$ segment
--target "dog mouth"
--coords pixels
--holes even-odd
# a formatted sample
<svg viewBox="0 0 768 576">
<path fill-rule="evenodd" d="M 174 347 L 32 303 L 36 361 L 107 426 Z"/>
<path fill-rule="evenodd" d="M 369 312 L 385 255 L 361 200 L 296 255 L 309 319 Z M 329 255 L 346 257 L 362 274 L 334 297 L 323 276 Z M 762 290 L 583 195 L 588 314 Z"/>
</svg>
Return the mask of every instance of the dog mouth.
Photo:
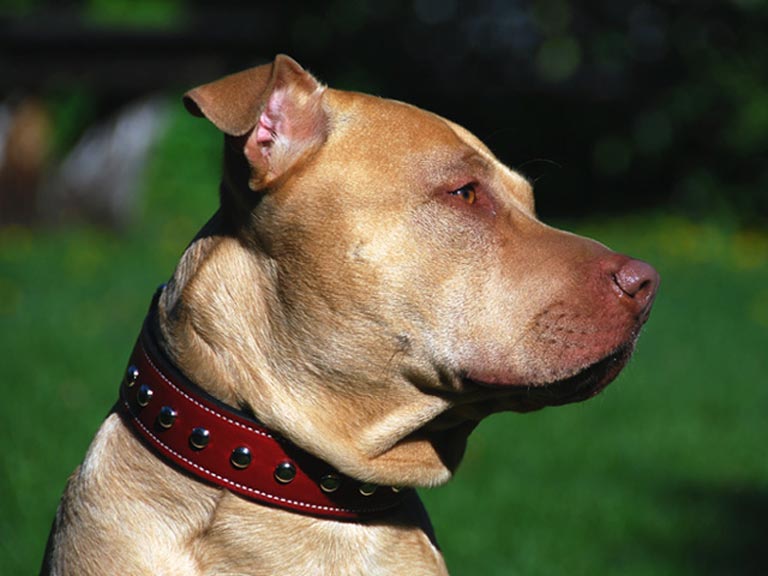
<svg viewBox="0 0 768 576">
<path fill-rule="evenodd" d="M 599 360 L 591 364 L 568 377 L 550 382 L 522 385 L 510 385 L 491 383 L 465 378 L 464 383 L 469 387 L 498 393 L 502 396 L 482 403 L 489 404 L 490 412 L 506 411 L 529 412 L 552 406 L 557 406 L 584 401 L 597 395 L 615 379 L 628 361 L 632 353 L 632 344 L 626 344 Z"/>
<path fill-rule="evenodd" d="M 557 406 L 584 401 L 598 394 L 616 378 L 628 361 L 633 351 L 634 343 L 633 339 L 612 352 L 568 377 L 548 382 L 538 382 L 525 384 L 489 383 L 465 377 L 459 378 L 462 391 L 453 397 L 454 405 L 409 436 L 408 440 L 429 439 L 449 467 L 457 465 L 464 450 L 457 450 L 451 447 L 464 446 L 469 435 L 481 420 L 494 413 L 511 411 L 521 413 L 536 411 L 546 407 Z"/>
<path fill-rule="evenodd" d="M 606 356 L 568 377 L 550 382 L 521 384 L 488 383 L 464 377 L 459 379 L 462 391 L 453 397 L 454 405 L 406 437 L 402 442 L 428 441 L 448 469 L 455 470 L 462 458 L 468 436 L 481 420 L 494 413 L 509 411 L 521 413 L 534 411 L 551 406 L 557 406 L 586 400 L 598 394 L 615 378 L 626 364 L 632 354 L 633 342 L 622 346 Z"/>
<path fill-rule="evenodd" d="M 504 387 L 504 397 L 500 403 L 500 410 L 511 410 L 517 412 L 529 412 L 550 406 L 560 406 L 584 401 L 600 393 L 616 378 L 627 363 L 632 353 L 632 345 L 625 345 L 569 377 L 542 384 Z M 502 386 L 476 381 L 469 381 L 474 385 L 481 388 L 501 390 Z"/>
</svg>

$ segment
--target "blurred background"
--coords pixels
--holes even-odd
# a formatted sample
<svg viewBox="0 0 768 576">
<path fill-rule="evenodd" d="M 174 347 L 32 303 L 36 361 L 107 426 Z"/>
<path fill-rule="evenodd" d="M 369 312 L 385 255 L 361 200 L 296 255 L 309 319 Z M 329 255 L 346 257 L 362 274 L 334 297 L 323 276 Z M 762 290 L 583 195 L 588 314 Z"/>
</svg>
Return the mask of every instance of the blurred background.
<svg viewBox="0 0 768 576">
<path fill-rule="evenodd" d="M 100 0 L 0 0 L 0 439 L 0 570 L 5 576 L 36 572 L 61 490 L 116 397 L 118 381 L 155 287 L 167 279 L 185 245 L 216 208 L 221 137 L 208 123 L 185 114 L 179 96 L 190 87 L 288 53 L 327 84 L 407 101 L 457 121 L 481 137 L 502 160 L 534 181 L 540 217 L 653 263 L 663 275 L 658 301 L 631 365 L 605 393 L 590 402 L 526 415 L 500 414 L 482 424 L 471 440 L 464 466 L 448 486 L 423 492 L 452 574 L 587 575 L 765 575 L 768 569 L 768 241 L 768 0 L 597 0 L 593 2 L 557 0 L 427 0 L 295 2 Z"/>
</svg>

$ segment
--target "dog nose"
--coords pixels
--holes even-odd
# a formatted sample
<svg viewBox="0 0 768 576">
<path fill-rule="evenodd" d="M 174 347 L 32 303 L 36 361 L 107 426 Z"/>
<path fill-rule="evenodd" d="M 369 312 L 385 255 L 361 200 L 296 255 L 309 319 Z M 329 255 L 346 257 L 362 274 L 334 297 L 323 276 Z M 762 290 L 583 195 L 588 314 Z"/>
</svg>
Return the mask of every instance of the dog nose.
<svg viewBox="0 0 768 576">
<path fill-rule="evenodd" d="M 659 276 L 656 270 L 650 265 L 645 262 L 634 259 L 630 259 L 625 262 L 613 276 L 614 281 L 622 291 L 634 301 L 640 311 L 644 311 L 649 308 L 654 299 L 659 282 Z"/>
</svg>

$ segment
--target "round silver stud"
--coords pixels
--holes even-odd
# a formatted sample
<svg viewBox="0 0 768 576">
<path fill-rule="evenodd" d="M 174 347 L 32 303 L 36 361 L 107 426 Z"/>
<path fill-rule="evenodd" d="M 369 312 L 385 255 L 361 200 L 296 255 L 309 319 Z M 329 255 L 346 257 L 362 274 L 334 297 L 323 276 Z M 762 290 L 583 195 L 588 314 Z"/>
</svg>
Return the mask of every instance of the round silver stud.
<svg viewBox="0 0 768 576">
<path fill-rule="evenodd" d="M 234 449 L 231 455 L 230 460 L 231 464 L 236 468 L 243 469 L 249 466 L 251 462 L 251 453 L 250 449 L 244 446 L 241 446 Z"/>
<path fill-rule="evenodd" d="M 334 474 L 328 474 L 321 477 L 320 482 L 320 486 L 323 491 L 327 493 L 332 493 L 338 490 L 341 485 L 341 479 L 338 475 Z"/>
<path fill-rule="evenodd" d="M 401 487 L 393 486 L 391 488 L 392 492 L 396 493 L 400 493 L 402 489 Z"/>
<path fill-rule="evenodd" d="M 160 411 L 157 418 L 158 423 L 161 427 L 165 429 L 169 429 L 174 424 L 175 420 L 178 415 L 177 411 L 169 406 L 163 406 Z"/>
<path fill-rule="evenodd" d="M 373 495 L 376 491 L 378 487 L 374 484 L 368 483 L 363 483 L 359 488 L 359 492 L 364 496 L 369 496 Z"/>
<path fill-rule="evenodd" d="M 195 427 L 192 431 L 189 438 L 189 442 L 192 448 L 196 450 L 201 450 L 205 448 L 208 444 L 210 440 L 210 433 L 207 429 L 200 427 Z"/>
<path fill-rule="evenodd" d="M 153 396 L 154 392 L 149 386 L 145 385 L 141 385 L 137 392 L 136 399 L 138 404 L 143 407 L 147 406 L 151 400 Z"/>
<path fill-rule="evenodd" d="M 137 367 L 133 365 L 130 365 L 127 370 L 126 375 L 126 384 L 128 388 L 133 387 L 137 380 L 139 375 L 139 371 Z"/>
<path fill-rule="evenodd" d="M 285 461 L 279 464 L 276 468 L 274 472 L 274 476 L 276 480 L 280 483 L 285 484 L 289 483 L 295 478 L 296 474 L 296 470 L 294 465 L 290 462 Z"/>
</svg>

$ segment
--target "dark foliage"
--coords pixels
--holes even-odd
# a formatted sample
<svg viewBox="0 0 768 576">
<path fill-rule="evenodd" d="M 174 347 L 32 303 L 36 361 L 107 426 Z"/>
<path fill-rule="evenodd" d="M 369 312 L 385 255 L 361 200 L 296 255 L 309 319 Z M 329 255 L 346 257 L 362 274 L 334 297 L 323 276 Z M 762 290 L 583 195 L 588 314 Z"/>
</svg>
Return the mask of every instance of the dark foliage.
<svg viewBox="0 0 768 576">
<path fill-rule="evenodd" d="M 0 37 L 8 49 L 0 59 L 5 85 L 11 78 L 47 91 L 85 84 L 103 102 L 112 103 L 158 86 L 179 89 L 271 58 L 276 52 L 287 52 L 331 85 L 362 90 L 413 102 L 464 124 L 490 144 L 499 157 L 537 182 L 539 209 L 544 215 L 665 207 L 742 224 L 764 224 L 768 218 L 768 163 L 768 3 L 761 0 L 701 1 L 602 0 L 593 2 L 556 0 L 434 0 L 295 2 L 178 1 L 161 28 L 136 25 L 132 11 L 151 2 L 104 1 L 87 3 L 18 2 L 33 7 L 0 21 Z M 87 16 L 94 5 L 109 6 L 110 27 Z"/>
</svg>

